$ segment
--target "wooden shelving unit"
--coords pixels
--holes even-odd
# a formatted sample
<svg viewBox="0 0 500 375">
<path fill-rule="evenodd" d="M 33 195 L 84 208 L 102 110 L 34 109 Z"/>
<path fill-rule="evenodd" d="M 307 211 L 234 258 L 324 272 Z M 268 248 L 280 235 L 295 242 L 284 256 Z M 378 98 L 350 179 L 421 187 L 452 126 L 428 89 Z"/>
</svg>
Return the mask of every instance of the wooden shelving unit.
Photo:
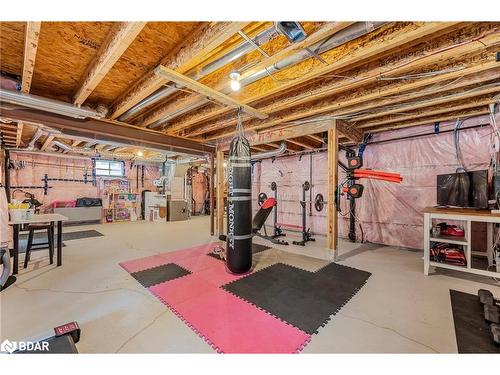
<svg viewBox="0 0 500 375">
<path fill-rule="evenodd" d="M 500 272 L 493 271 L 475 268 L 472 268 L 472 255 L 480 255 L 472 250 L 472 222 L 483 222 L 487 223 L 487 243 L 488 250 L 486 254 L 490 263 L 493 258 L 490 248 L 493 241 L 493 224 L 500 224 L 500 214 L 493 214 L 488 210 L 481 210 L 450 208 L 445 209 L 429 207 L 424 209 L 424 274 L 429 275 L 431 267 L 441 268 L 453 270 L 491 277 L 500 278 Z M 467 260 L 467 266 L 462 266 L 434 261 L 430 260 L 430 251 L 432 242 L 448 243 L 462 246 Z M 460 237 L 431 234 L 432 222 L 434 219 L 440 221 L 460 221 L 464 223 L 465 233 L 465 237 Z"/>
</svg>

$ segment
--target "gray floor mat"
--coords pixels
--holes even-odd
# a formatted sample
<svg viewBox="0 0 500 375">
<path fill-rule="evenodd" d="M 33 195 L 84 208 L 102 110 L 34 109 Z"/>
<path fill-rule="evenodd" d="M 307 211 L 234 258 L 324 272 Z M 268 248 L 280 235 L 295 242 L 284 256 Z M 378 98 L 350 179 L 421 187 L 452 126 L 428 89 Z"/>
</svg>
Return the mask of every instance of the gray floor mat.
<svg viewBox="0 0 500 375">
<path fill-rule="evenodd" d="M 85 231 L 80 231 L 63 233 L 62 237 L 63 241 L 68 241 L 87 238 L 100 237 L 105 235 L 95 230 L 83 230 Z M 38 232 L 34 234 L 33 244 L 35 245 L 39 243 L 47 242 L 47 236 L 46 232 Z M 20 242 L 20 253 L 25 253 L 26 249 L 28 234 L 22 234 L 19 236 Z M 33 249 L 33 251 L 44 250 L 48 248 L 41 248 L 39 249 Z M 67 246 L 63 242 L 63 247 Z"/>
<path fill-rule="evenodd" d="M 62 237 L 64 241 L 68 241 L 80 239 L 87 238 L 99 237 L 104 236 L 102 233 L 95 230 L 83 230 L 85 231 L 80 231 L 63 233 Z"/>
<path fill-rule="evenodd" d="M 482 306 L 478 299 L 478 296 L 454 290 L 450 290 L 450 294 L 458 351 L 460 353 L 500 353 L 500 347 L 496 346 L 491 337 L 488 323 L 484 319 L 484 311 Z"/>
<path fill-rule="evenodd" d="M 164 282 L 168 281 L 187 275 L 191 274 L 191 272 L 173 263 L 169 263 L 164 265 L 136 272 L 131 274 L 138 282 L 146 288 Z"/>
<path fill-rule="evenodd" d="M 329 321 L 330 316 L 334 314 L 351 299 L 354 294 L 364 285 L 371 274 L 367 272 L 334 263 L 329 264 L 316 272 L 311 272 L 287 265 L 279 263 L 223 286 L 224 289 L 266 311 L 280 319 L 310 334 L 317 333 L 318 329 Z"/>
</svg>

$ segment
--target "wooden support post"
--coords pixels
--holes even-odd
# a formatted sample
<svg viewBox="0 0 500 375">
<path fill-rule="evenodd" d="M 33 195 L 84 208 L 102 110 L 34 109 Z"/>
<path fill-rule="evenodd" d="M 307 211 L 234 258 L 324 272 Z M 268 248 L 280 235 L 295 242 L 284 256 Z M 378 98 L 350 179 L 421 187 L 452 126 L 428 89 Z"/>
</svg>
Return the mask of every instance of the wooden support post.
<svg viewBox="0 0 500 375">
<path fill-rule="evenodd" d="M 215 227 L 214 229 L 215 224 L 214 219 L 215 215 L 214 210 L 214 200 L 215 186 L 214 181 L 215 175 L 214 160 L 215 156 L 212 152 L 209 157 L 210 168 L 209 185 L 209 198 L 210 220 L 210 234 L 212 237 L 215 233 Z"/>
<path fill-rule="evenodd" d="M 328 130 L 328 164 L 327 162 L 328 170 L 327 205 L 327 247 L 332 250 L 332 260 L 336 262 L 338 254 L 338 244 L 337 240 L 338 234 L 338 229 L 337 208 L 335 202 L 335 192 L 338 185 L 338 133 L 336 127 L 336 120 L 332 120 L 332 125 Z"/>
<path fill-rule="evenodd" d="M 216 191 L 217 197 L 216 203 L 217 213 L 217 232 L 218 236 L 224 234 L 224 154 L 222 150 L 218 150 L 217 153 L 217 193 Z"/>
</svg>

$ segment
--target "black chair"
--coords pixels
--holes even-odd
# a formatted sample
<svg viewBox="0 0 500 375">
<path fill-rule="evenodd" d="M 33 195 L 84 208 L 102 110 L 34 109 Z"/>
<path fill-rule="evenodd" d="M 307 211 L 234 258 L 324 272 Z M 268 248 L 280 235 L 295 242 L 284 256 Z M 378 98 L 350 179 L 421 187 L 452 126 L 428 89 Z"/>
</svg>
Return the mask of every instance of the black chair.
<svg viewBox="0 0 500 375">
<path fill-rule="evenodd" d="M 54 250 L 54 228 L 53 224 L 49 223 L 47 224 L 32 224 L 28 225 L 28 231 L 29 231 L 24 263 L 24 268 L 27 268 L 28 263 L 30 259 L 31 251 L 34 249 L 42 249 L 49 248 L 49 254 L 50 264 L 53 264 Z M 35 230 L 47 230 L 47 242 L 33 244 Z"/>
</svg>

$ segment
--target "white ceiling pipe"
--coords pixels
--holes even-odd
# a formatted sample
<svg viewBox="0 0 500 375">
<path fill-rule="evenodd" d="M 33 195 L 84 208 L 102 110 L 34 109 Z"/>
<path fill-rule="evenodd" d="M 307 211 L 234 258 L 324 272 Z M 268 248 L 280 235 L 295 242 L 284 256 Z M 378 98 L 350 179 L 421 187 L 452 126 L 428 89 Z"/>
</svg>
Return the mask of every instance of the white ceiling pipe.
<svg viewBox="0 0 500 375">
<path fill-rule="evenodd" d="M 387 22 L 358 22 L 321 41 L 307 48 L 319 55 L 351 40 L 355 39 L 380 27 Z M 297 64 L 305 59 L 312 58 L 311 54 L 307 49 L 303 49 L 274 64 L 246 77 L 243 72 L 243 78 L 240 80 L 241 86 L 246 86 L 278 71 Z M 200 107 L 209 102 L 206 98 L 200 96 L 199 100 L 189 105 L 189 107 L 181 108 L 175 112 L 168 114 L 163 118 L 148 126 L 153 129 L 165 124 L 170 120 L 186 112 Z M 229 87 L 221 91 L 223 94 L 229 94 L 233 91 Z"/>
<path fill-rule="evenodd" d="M 285 153 L 287 149 L 286 141 L 282 141 L 284 142 L 281 142 L 279 148 L 277 149 L 257 154 L 255 154 L 251 156 L 251 160 L 254 161 L 270 158 L 281 155 Z"/>
<path fill-rule="evenodd" d="M 66 116 L 80 119 L 89 118 L 94 118 L 99 119 L 103 117 L 103 115 L 93 110 L 78 107 L 71 104 L 30 94 L 26 94 L 15 91 L 4 90 L 0 89 L 0 102 L 8 103 L 41 110 Z"/>
</svg>

